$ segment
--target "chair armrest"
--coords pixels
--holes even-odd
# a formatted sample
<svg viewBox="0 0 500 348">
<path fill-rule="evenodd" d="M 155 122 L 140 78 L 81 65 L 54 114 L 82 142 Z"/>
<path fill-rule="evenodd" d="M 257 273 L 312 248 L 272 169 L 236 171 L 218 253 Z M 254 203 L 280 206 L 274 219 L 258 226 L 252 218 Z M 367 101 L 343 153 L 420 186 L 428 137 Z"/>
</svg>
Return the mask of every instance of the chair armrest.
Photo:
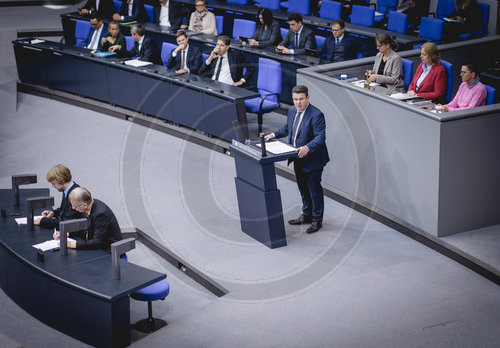
<svg viewBox="0 0 500 348">
<path fill-rule="evenodd" d="M 262 108 L 264 102 L 266 98 L 267 97 L 275 95 L 278 97 L 278 104 L 279 102 L 279 95 L 281 94 L 277 93 L 270 93 L 272 94 L 267 94 L 263 96 L 262 97 L 261 102 L 259 106 L 259 110 L 262 112 L 263 111 Z"/>
</svg>

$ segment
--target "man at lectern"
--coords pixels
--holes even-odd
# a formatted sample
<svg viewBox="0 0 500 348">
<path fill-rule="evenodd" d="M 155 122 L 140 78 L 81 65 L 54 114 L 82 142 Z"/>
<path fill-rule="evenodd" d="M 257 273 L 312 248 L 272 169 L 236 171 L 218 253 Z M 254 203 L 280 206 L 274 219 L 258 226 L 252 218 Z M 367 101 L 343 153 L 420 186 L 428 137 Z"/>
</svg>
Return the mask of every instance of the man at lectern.
<svg viewBox="0 0 500 348">
<path fill-rule="evenodd" d="M 289 143 L 297 148 L 298 157 L 293 160 L 297 184 L 302 198 L 302 214 L 296 219 L 287 222 L 292 225 L 311 223 L 310 227 L 305 232 L 309 234 L 316 232 L 322 227 L 324 208 L 324 200 L 321 179 L 323 168 L 330 161 L 325 141 L 325 119 L 323 114 L 320 110 L 309 103 L 308 87 L 301 85 L 293 87 L 292 96 L 294 105 L 288 110 L 287 122 L 283 127 L 273 133 L 266 135 L 264 140 L 288 136 Z"/>
</svg>

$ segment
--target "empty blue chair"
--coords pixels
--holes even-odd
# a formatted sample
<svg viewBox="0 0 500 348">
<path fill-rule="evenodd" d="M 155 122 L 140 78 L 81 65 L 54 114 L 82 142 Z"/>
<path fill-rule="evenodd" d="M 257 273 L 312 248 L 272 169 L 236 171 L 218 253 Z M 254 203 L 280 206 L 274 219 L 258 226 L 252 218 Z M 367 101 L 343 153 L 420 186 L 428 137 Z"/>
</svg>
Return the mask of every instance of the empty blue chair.
<svg viewBox="0 0 500 348">
<path fill-rule="evenodd" d="M 388 16 L 388 25 L 387 29 L 390 31 L 397 32 L 397 33 L 406 34 L 408 29 L 408 17 L 406 14 L 399 12 L 395 11 L 391 11 Z"/>
<path fill-rule="evenodd" d="M 402 63 L 404 79 L 404 84 L 406 89 L 410 84 L 413 78 L 413 69 L 414 65 L 413 61 L 403 58 L 402 59 Z"/>
<path fill-rule="evenodd" d="M 155 10 L 154 6 L 150 5 L 143 4 L 144 8 L 149 19 L 150 24 L 155 22 Z"/>
<path fill-rule="evenodd" d="M 496 98 L 496 89 L 488 85 L 485 85 L 485 86 L 487 93 L 486 100 L 485 104 L 488 105 L 495 104 Z"/>
<path fill-rule="evenodd" d="M 279 96 L 281 92 L 282 76 L 280 63 L 266 58 L 259 58 L 259 66 L 257 86 L 260 97 L 244 101 L 247 112 L 258 114 L 258 132 L 262 133 L 262 117 L 264 113 L 268 113 L 280 107 Z"/>
<path fill-rule="evenodd" d="M 126 48 L 127 50 L 131 50 L 134 46 L 135 43 L 133 37 L 131 36 L 125 36 L 126 42 Z"/>
<path fill-rule="evenodd" d="M 333 1 L 329 0 L 322 0 L 322 1 L 320 9 L 320 17 L 322 18 L 334 20 L 342 18 L 341 17 L 341 9 L 342 7 L 340 2 Z"/>
<path fill-rule="evenodd" d="M 453 87 L 453 81 L 454 77 L 453 72 L 453 65 L 447 61 L 441 60 L 441 64 L 442 64 L 446 72 L 447 76 L 447 85 L 445 94 L 444 99 L 447 101 L 451 101 L 452 97 Z"/>
<path fill-rule="evenodd" d="M 381 14 L 375 15 L 375 22 L 380 22 L 387 18 L 389 13 L 390 12 L 395 11 L 398 5 L 399 1 L 400 0 L 377 0 L 377 12 Z"/>
<path fill-rule="evenodd" d="M 310 1 L 304 0 L 289 0 L 288 2 L 288 6 L 287 8 L 289 13 L 293 13 L 295 12 L 299 13 L 303 15 L 310 15 L 311 11 L 311 6 Z"/>
<path fill-rule="evenodd" d="M 326 40 L 326 38 L 322 36 L 316 35 L 315 36 L 316 44 L 318 49 L 323 45 Z"/>
<path fill-rule="evenodd" d="M 170 290 L 169 283 L 163 280 L 141 289 L 134 293 L 130 295 L 133 299 L 141 301 L 148 301 L 148 318 L 141 320 L 134 325 L 134 327 L 137 331 L 144 332 L 153 332 L 168 324 L 164 321 L 153 317 L 152 314 L 152 301 L 160 300 L 164 300 L 168 295 Z"/>
<path fill-rule="evenodd" d="M 178 46 L 176 45 L 171 43 L 165 42 L 162 43 L 161 55 L 161 59 L 165 67 L 167 64 L 167 62 L 170 56 L 172 51 Z"/>
<path fill-rule="evenodd" d="M 374 24 L 374 15 L 375 9 L 371 7 L 355 5 L 353 5 L 351 15 L 350 14 L 351 23 L 354 24 L 366 26 L 373 26 Z"/>
<path fill-rule="evenodd" d="M 80 47 L 83 42 L 87 39 L 88 33 L 91 27 L 91 25 L 89 21 L 80 20 L 76 20 L 75 29 L 75 46 L 76 46 Z"/>
<path fill-rule="evenodd" d="M 444 27 L 445 24 L 443 20 L 439 19 L 436 19 L 428 17 L 422 17 L 420 24 L 420 28 L 419 37 L 426 39 L 427 41 L 431 41 L 437 44 L 443 39 Z M 413 47 L 416 48 L 422 45 L 417 45 Z"/>
<path fill-rule="evenodd" d="M 435 15 L 438 19 L 442 19 L 448 17 L 452 13 L 456 11 L 455 6 L 455 0 L 438 0 L 438 2 Z"/>
<path fill-rule="evenodd" d="M 236 18 L 233 23 L 233 38 L 236 38 L 235 39 L 239 36 L 243 36 L 249 38 L 255 33 L 256 29 L 256 23 L 257 22 L 244 19 L 240 19 Z"/>
<path fill-rule="evenodd" d="M 214 16 L 215 18 L 216 24 L 216 28 L 218 35 L 221 35 L 223 31 L 223 21 L 224 17 L 222 16 Z"/>
<path fill-rule="evenodd" d="M 120 0 L 113 0 L 114 7 L 115 11 L 115 13 L 119 13 L 119 11 L 122 5 L 122 1 Z"/>
<path fill-rule="evenodd" d="M 249 1 L 250 0 L 227 0 L 227 3 L 232 4 L 243 5 L 247 5 Z"/>
<path fill-rule="evenodd" d="M 261 8 L 266 8 L 270 10 L 279 10 L 280 6 L 280 0 L 260 0 L 260 4 L 259 4 Z M 255 3 L 255 0 L 254 1 Z"/>
</svg>

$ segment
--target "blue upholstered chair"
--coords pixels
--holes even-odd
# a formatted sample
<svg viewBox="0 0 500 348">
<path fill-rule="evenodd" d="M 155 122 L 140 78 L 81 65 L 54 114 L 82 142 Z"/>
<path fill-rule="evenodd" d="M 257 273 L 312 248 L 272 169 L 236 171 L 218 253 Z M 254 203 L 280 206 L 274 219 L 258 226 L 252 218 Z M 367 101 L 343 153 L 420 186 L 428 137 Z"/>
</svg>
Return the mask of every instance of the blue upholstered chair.
<svg viewBox="0 0 500 348">
<path fill-rule="evenodd" d="M 141 332 L 153 332 L 163 327 L 168 324 L 164 320 L 158 319 L 153 317 L 152 312 L 152 301 L 163 300 L 168 296 L 170 290 L 169 283 L 163 280 L 141 289 L 134 293 L 130 295 L 133 299 L 141 301 L 148 301 L 148 317 L 134 324 L 134 329 Z"/>
<path fill-rule="evenodd" d="M 428 17 L 422 17 L 420 24 L 420 28 L 419 37 L 428 40 L 426 41 L 431 41 L 437 44 L 443 39 L 444 29 L 445 24 L 443 20 L 439 19 L 436 19 Z M 421 46 L 421 44 L 413 46 L 417 48 Z"/>
<path fill-rule="evenodd" d="M 377 0 L 377 12 L 381 14 L 375 16 L 375 22 L 380 22 L 388 18 L 388 14 L 391 12 L 396 10 L 399 2 L 399 0 Z"/>
<path fill-rule="evenodd" d="M 454 78 L 453 71 L 453 65 L 447 61 L 441 60 L 441 64 L 442 64 L 446 72 L 447 76 L 447 85 L 445 94 L 444 99 L 447 101 L 451 101 L 452 97 L 453 87 L 453 82 Z"/>
<path fill-rule="evenodd" d="M 215 16 L 216 26 L 216 28 L 218 35 L 221 35 L 223 31 L 223 23 L 224 17 L 222 16 Z"/>
<path fill-rule="evenodd" d="M 89 21 L 80 20 L 76 20 L 75 29 L 75 46 L 76 46 L 80 47 L 82 44 L 87 38 L 89 30 L 91 27 L 91 25 Z"/>
<path fill-rule="evenodd" d="M 336 1 L 326 0 L 322 0 L 320 11 L 320 17 L 322 18 L 334 20 L 342 18 L 341 17 L 341 3 Z"/>
<path fill-rule="evenodd" d="M 115 11 L 115 13 L 119 13 L 119 11 L 122 5 L 122 1 L 120 0 L 113 0 L 114 7 Z"/>
<path fill-rule="evenodd" d="M 126 44 L 126 48 L 127 50 L 131 50 L 134 46 L 134 40 L 132 36 L 125 36 Z"/>
<path fill-rule="evenodd" d="M 413 69 L 414 65 L 413 61 L 403 58 L 402 57 L 402 61 L 404 80 L 404 84 L 406 89 L 410 84 L 413 78 Z"/>
<path fill-rule="evenodd" d="M 233 24 L 233 38 L 236 38 L 235 39 L 239 36 L 243 36 L 249 38 L 255 33 L 256 29 L 256 23 L 257 22 L 244 19 L 241 19 L 235 18 Z"/>
<path fill-rule="evenodd" d="M 281 92 L 282 75 L 280 63 L 266 58 L 259 58 L 259 66 L 257 86 L 258 92 L 260 93 L 260 97 L 244 101 L 247 112 L 258 114 L 258 132 L 262 133 L 262 114 L 271 112 L 281 106 L 278 99 Z"/>
<path fill-rule="evenodd" d="M 288 6 L 287 8 L 289 13 L 293 13 L 295 12 L 299 13 L 303 15 L 310 15 L 311 11 L 311 8 L 310 1 L 304 0 L 289 0 L 288 2 Z M 281 3 L 281 7 L 285 7 L 282 5 Z"/>
<path fill-rule="evenodd" d="M 322 36 L 316 35 L 315 36 L 316 44 L 318 49 L 323 45 L 326 40 L 326 38 Z"/>
<path fill-rule="evenodd" d="M 207 58 L 208 58 L 210 54 L 206 53 L 202 53 L 202 61 L 205 62 Z"/>
<path fill-rule="evenodd" d="M 388 16 L 388 25 L 387 30 L 403 34 L 406 34 L 408 29 L 408 17 L 406 14 L 399 12 L 395 11 L 391 11 Z"/>
<path fill-rule="evenodd" d="M 374 24 L 374 12 L 375 12 L 374 8 L 365 6 L 353 5 L 351 15 L 350 14 L 351 23 L 354 24 L 366 26 L 373 26 Z"/>
<path fill-rule="evenodd" d="M 260 0 L 260 4 L 259 4 L 261 8 L 266 8 L 270 10 L 279 10 L 280 6 L 280 0 Z M 255 3 L 255 0 L 254 1 Z"/>
<path fill-rule="evenodd" d="M 461 39 L 465 39 L 469 38 L 473 36 L 479 36 L 486 35 L 487 33 L 488 24 L 489 20 L 489 14 L 490 4 L 478 3 L 479 7 L 480 5 L 482 20 L 482 27 L 480 31 L 473 33 L 468 33 L 460 34 L 458 37 Z"/>
<path fill-rule="evenodd" d="M 155 10 L 154 6 L 150 5 L 143 4 L 144 8 L 149 19 L 150 24 L 155 22 Z"/>
<path fill-rule="evenodd" d="M 287 1 L 283 1 L 285 2 L 280 2 L 280 7 L 284 8 L 284 9 L 288 10 L 289 2 Z"/>
<path fill-rule="evenodd" d="M 289 29 L 284 28 L 280 28 L 280 32 L 283 39 L 285 39 L 286 36 L 289 30 Z M 290 45 L 288 48 L 289 48 L 292 46 Z"/>
<path fill-rule="evenodd" d="M 163 63 L 163 64 L 165 67 L 170 56 L 172 51 L 178 46 L 176 45 L 171 43 L 165 42 L 162 43 L 161 54 L 161 59 Z"/>
<path fill-rule="evenodd" d="M 485 104 L 488 105 L 495 104 L 496 98 L 496 89 L 488 85 L 485 85 L 485 86 L 487 93 L 486 100 Z"/>
<path fill-rule="evenodd" d="M 447 17 L 452 13 L 456 11 L 455 6 L 455 0 L 438 0 L 438 2 L 435 15 L 434 13 L 433 13 L 438 19 L 442 19 Z"/>
</svg>

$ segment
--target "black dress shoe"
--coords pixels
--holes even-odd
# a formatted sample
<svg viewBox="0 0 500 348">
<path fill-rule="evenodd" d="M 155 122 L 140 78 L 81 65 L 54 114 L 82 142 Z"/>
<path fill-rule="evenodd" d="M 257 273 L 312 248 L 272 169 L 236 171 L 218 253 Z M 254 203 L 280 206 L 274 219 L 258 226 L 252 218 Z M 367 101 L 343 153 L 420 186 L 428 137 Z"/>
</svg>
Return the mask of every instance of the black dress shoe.
<svg viewBox="0 0 500 348">
<path fill-rule="evenodd" d="M 307 217 L 302 214 L 296 219 L 290 220 L 287 222 L 292 225 L 298 225 L 307 223 L 311 223 L 312 221 L 312 217 Z"/>
<path fill-rule="evenodd" d="M 313 221 L 311 225 L 306 231 L 307 234 L 311 234 L 317 232 L 322 226 L 322 222 L 318 221 Z"/>
</svg>

